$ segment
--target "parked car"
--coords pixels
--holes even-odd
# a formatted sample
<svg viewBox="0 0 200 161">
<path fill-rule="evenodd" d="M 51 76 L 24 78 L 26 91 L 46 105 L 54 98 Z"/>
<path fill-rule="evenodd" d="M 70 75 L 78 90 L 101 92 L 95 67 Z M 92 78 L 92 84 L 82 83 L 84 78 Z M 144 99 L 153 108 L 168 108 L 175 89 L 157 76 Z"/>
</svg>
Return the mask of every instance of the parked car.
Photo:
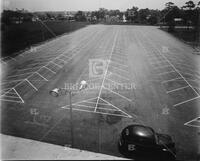
<svg viewBox="0 0 200 161">
<path fill-rule="evenodd" d="M 131 125 L 125 128 L 124 128 L 120 135 L 119 143 L 118 144 L 119 152 L 126 157 L 131 158 L 137 160 L 166 160 L 168 161 L 177 159 L 175 157 L 176 152 L 175 148 L 175 144 L 170 136 L 166 134 L 163 134 L 157 133 L 150 127 L 145 126 L 141 125 Z"/>
</svg>

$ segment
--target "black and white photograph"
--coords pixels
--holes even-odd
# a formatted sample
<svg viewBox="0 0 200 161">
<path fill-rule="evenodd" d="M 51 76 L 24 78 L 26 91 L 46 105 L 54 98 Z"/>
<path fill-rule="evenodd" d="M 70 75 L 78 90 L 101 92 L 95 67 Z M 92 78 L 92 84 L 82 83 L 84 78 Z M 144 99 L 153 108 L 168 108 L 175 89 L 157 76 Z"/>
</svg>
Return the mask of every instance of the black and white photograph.
<svg viewBox="0 0 200 161">
<path fill-rule="evenodd" d="M 194 0 L 0 0 L 1 12 L 1 34 L 0 89 L 1 93 L 0 100 L 1 121 L 0 142 L 1 160 L 121 160 L 148 161 L 200 161 L 200 0 Z"/>
</svg>

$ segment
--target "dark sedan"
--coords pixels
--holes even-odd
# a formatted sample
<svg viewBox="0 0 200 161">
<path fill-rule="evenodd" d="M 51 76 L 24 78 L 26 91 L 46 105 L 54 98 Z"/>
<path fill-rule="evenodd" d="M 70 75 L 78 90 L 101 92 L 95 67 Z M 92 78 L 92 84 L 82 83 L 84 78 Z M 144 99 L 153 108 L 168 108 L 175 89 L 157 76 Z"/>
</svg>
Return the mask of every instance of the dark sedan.
<svg viewBox="0 0 200 161">
<path fill-rule="evenodd" d="M 120 153 L 126 157 L 131 158 L 137 160 L 165 160 L 169 161 L 171 160 L 175 160 L 175 144 L 172 140 L 171 136 L 164 134 L 157 133 L 151 128 L 146 126 L 140 125 L 131 125 L 127 127 L 121 132 L 121 133 L 118 145 Z"/>
</svg>

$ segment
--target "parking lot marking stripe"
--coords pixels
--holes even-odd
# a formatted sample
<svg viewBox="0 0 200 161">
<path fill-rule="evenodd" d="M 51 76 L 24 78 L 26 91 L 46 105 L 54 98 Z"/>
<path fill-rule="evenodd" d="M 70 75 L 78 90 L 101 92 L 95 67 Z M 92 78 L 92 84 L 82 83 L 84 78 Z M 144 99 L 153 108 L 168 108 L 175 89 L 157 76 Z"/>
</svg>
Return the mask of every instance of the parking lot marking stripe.
<svg viewBox="0 0 200 161">
<path fill-rule="evenodd" d="M 46 63 L 48 62 L 41 62 L 39 63 L 32 63 L 27 66 L 30 67 L 28 66 L 38 65 L 42 65 L 42 66 Z"/>
<path fill-rule="evenodd" d="M 61 68 L 63 67 L 59 65 L 52 61 L 51 63 L 60 68 Z"/>
<path fill-rule="evenodd" d="M 46 66 L 51 63 L 51 61 L 52 61 L 61 56 L 67 53 L 62 53 L 64 54 L 61 54 L 55 57 L 54 59 L 48 62 L 47 60 L 47 62 L 39 63 L 33 63 L 29 65 L 32 65 L 45 64 L 47 64 L 39 68 L 36 72 L 38 72 L 43 68 L 45 68 L 55 74 L 57 73 L 46 67 Z M 18 84 L 13 87 L 14 88 L 21 84 L 25 81 L 27 81 L 27 79 L 31 77 L 35 72 L 34 72 L 25 79 L 22 79 L 24 80 L 18 83 Z M 7 91 L 2 95 L 4 95 L 9 92 L 10 92 L 11 89 Z M 73 57 L 71 59 L 75 56 L 77 55 L 75 54 L 73 54 Z M 81 42 L 85 41 L 83 40 L 81 41 L 79 42 Z M 73 51 L 75 49 L 74 47 Z M 99 31 L 98 34 L 100 33 Z M 29 67 L 31 66 L 27 66 Z"/>
<path fill-rule="evenodd" d="M 155 63 L 151 62 L 152 65 L 158 65 L 164 63 L 168 63 L 164 60 L 158 60 L 160 61 L 155 61 L 153 62 Z"/>
<path fill-rule="evenodd" d="M 57 60 L 61 61 L 65 63 L 67 62 L 61 59 L 57 58 L 56 60 Z"/>
<path fill-rule="evenodd" d="M 98 98 L 96 97 L 94 98 L 92 98 L 80 101 L 75 103 L 76 104 L 85 102 L 93 100 L 96 100 Z M 93 102 L 96 103 L 96 102 L 97 101 Z"/>
<path fill-rule="evenodd" d="M 164 65 L 166 66 L 157 67 L 153 67 L 156 69 L 160 69 L 164 68 L 171 67 L 170 65 Z"/>
<path fill-rule="evenodd" d="M 78 104 L 72 104 L 73 107 L 73 105 L 76 106 L 87 107 L 88 108 L 95 109 L 95 104 L 94 106 L 90 106 Z M 117 109 L 113 109 L 107 108 L 98 107 L 98 109 L 106 110 L 115 111 L 119 111 Z M 99 103 L 98 105 L 100 105 Z M 69 106 L 68 104 L 67 106 Z M 108 104 L 107 105 L 108 107 Z"/>
<path fill-rule="evenodd" d="M 186 125 L 194 121 L 200 122 L 200 121 L 196 120 L 200 118 L 200 117 L 198 117 L 196 118 L 191 120 L 183 124 Z"/>
<path fill-rule="evenodd" d="M 108 104 L 104 103 L 106 104 L 102 103 L 98 103 L 98 105 L 110 105 Z M 87 103 L 91 103 L 92 105 L 92 103 L 96 104 L 96 102 L 91 102 L 87 101 Z"/>
<path fill-rule="evenodd" d="M 164 54 L 162 54 L 158 48 L 159 47 L 156 47 L 150 40 L 150 42 L 152 45 L 158 52 L 168 63 L 179 75 L 191 88 L 196 94 L 198 96 L 200 96 L 200 95 L 193 87 L 185 78 L 179 71 L 179 70 L 176 69 L 176 68 L 168 59 Z"/>
<path fill-rule="evenodd" d="M 112 65 L 111 65 L 108 67 L 114 68 L 118 70 L 120 70 L 126 73 L 128 73 L 127 70 L 122 69 L 114 66 Z"/>
<path fill-rule="evenodd" d="M 171 71 L 167 72 L 160 73 L 157 75 L 163 75 L 176 72 L 177 71 Z"/>
<path fill-rule="evenodd" d="M 111 65 L 113 63 L 117 64 L 126 68 L 128 68 L 128 66 L 117 62 L 116 61 L 112 61 L 111 59 Z"/>
<path fill-rule="evenodd" d="M 123 113 L 129 117 L 130 118 L 132 118 L 132 116 L 123 111 L 114 105 L 107 101 L 101 98 L 100 97 L 101 100 L 107 103 L 113 107 L 117 109 L 119 109 L 117 110 Z M 137 115 L 133 114 L 135 115 L 133 116 L 137 118 Z"/>
<path fill-rule="evenodd" d="M 172 106 L 176 107 L 183 104 L 194 100 L 200 98 L 200 96 L 198 96 L 196 97 L 191 99 L 178 103 Z"/>
<path fill-rule="evenodd" d="M 185 68 L 187 68 L 191 69 L 191 66 L 186 65 L 188 64 L 184 64 L 177 62 L 175 62 L 173 63 L 179 66 L 185 66 Z"/>
<path fill-rule="evenodd" d="M 12 96 L 4 95 L 4 97 L 13 98 L 18 98 L 19 100 L 19 97 Z"/>
<path fill-rule="evenodd" d="M 17 71 L 23 71 L 33 69 L 43 67 L 41 66 L 37 67 L 29 68 L 21 69 L 17 69 Z"/>
<path fill-rule="evenodd" d="M 169 91 L 166 92 L 167 94 L 180 90 L 190 87 L 191 86 L 184 86 L 186 87 L 182 87 Z"/>
<path fill-rule="evenodd" d="M 125 62 L 127 60 L 120 58 L 116 57 L 112 57 L 111 60 L 112 61 L 120 61 L 123 62 L 121 61 Z M 112 60 L 112 59 L 116 59 L 117 60 Z"/>
<path fill-rule="evenodd" d="M 23 80 L 24 79 L 22 79 L 18 80 L 9 81 L 5 82 L 7 81 L 2 81 L 2 83 L 0 85 L 13 83 L 14 82 L 19 82 Z"/>
<path fill-rule="evenodd" d="M 114 83 L 114 84 L 123 85 L 123 83 L 119 83 L 112 80 L 108 78 L 105 78 L 108 80 Z"/>
<path fill-rule="evenodd" d="M 162 84 L 167 83 L 173 81 L 182 79 L 182 77 L 178 77 L 173 79 L 167 80 L 166 80 L 160 83 L 164 83 Z"/>
<path fill-rule="evenodd" d="M 65 53 L 61 56 L 68 58 L 70 58 L 70 56 L 65 55 Z M 66 52 L 66 54 L 67 54 L 67 53 Z"/>
<path fill-rule="evenodd" d="M 104 78 L 96 78 L 94 79 L 90 79 L 86 81 L 94 81 L 99 80 Z"/>
<path fill-rule="evenodd" d="M 103 87 L 106 77 L 108 70 L 109 65 L 111 60 L 111 58 L 113 54 L 115 46 L 117 41 L 118 33 L 116 33 L 115 36 L 112 47 L 109 59 L 107 66 L 106 71 L 104 74 L 103 80 L 101 85 L 98 97 L 95 108 L 94 112 L 95 111 L 96 113 L 98 102 L 99 104 L 99 100 L 102 92 Z"/>
<path fill-rule="evenodd" d="M 24 75 L 26 75 L 34 73 L 35 72 L 27 72 L 29 73 L 17 74 L 19 75 L 8 76 L 5 78 L 10 78 L 19 76 Z"/>
<path fill-rule="evenodd" d="M 112 93 L 113 93 L 131 102 L 134 102 L 132 100 L 120 94 L 109 89 L 105 87 L 102 87 L 105 89 L 111 92 Z"/>
<path fill-rule="evenodd" d="M 13 89 L 20 99 L 21 99 L 22 103 L 24 103 L 24 101 L 15 88 L 13 88 Z"/>
<path fill-rule="evenodd" d="M 125 80 L 130 81 L 130 79 L 125 77 L 113 72 L 111 72 L 111 76 L 112 74 L 117 76 Z"/>
<path fill-rule="evenodd" d="M 128 115 L 124 114 L 126 115 L 115 114 L 111 113 L 101 112 L 96 111 L 96 112 L 82 109 L 73 108 L 73 110 L 78 111 L 91 113 L 95 113 L 107 115 L 117 116 L 121 117 L 132 118 L 132 116 Z M 60 107 L 63 109 L 68 109 L 69 111 L 70 108 L 63 106 L 65 107 Z M 121 112 L 121 111 L 120 110 L 120 112 Z"/>
<path fill-rule="evenodd" d="M 10 90 L 11 89 L 13 88 L 5 88 L 0 90 L 2 91 L 0 92 L 5 92 Z"/>
<path fill-rule="evenodd" d="M 37 91 L 39 90 L 27 79 L 24 80 L 26 81 Z"/>
<path fill-rule="evenodd" d="M 22 103 L 24 102 L 11 100 L 8 99 L 0 98 L 1 101 L 4 101 L 17 103 Z"/>
<path fill-rule="evenodd" d="M 200 78 L 197 74 L 193 73 L 193 75 L 190 73 L 178 70 L 182 73 L 184 74 L 182 75 L 189 75 L 193 77 L 197 77 L 197 79 L 200 79 Z"/>
<path fill-rule="evenodd" d="M 1 63 L 5 64 L 6 65 L 8 64 L 4 61 L 2 60 L 1 59 Z"/>
<path fill-rule="evenodd" d="M 37 74 L 46 81 L 49 81 L 44 77 L 40 74 L 41 73 L 36 72 L 36 74 Z"/>
<path fill-rule="evenodd" d="M 52 70 L 45 66 L 41 68 L 45 68 L 55 74 L 57 73 L 53 71 Z"/>
</svg>

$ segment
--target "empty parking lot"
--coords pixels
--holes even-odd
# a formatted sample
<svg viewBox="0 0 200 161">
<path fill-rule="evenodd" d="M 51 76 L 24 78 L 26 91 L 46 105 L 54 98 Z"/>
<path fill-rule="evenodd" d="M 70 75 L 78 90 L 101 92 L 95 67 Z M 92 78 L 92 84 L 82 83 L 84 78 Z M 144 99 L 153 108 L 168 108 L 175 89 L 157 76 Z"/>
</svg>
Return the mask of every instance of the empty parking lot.
<svg viewBox="0 0 200 161">
<path fill-rule="evenodd" d="M 200 59 L 198 55 L 192 55 L 192 49 L 173 37 L 155 27 L 136 26 L 120 25 L 92 25 L 67 35 L 58 38 L 27 51 L 16 57 L 8 62 L 3 60 L 2 66 L 4 70 L 1 85 L 2 119 L 2 133 L 67 146 L 73 145 L 73 147 L 112 155 L 121 156 L 118 151 L 117 147 L 117 143 L 121 130 L 126 126 L 132 124 L 142 124 L 153 127 L 158 132 L 170 134 L 175 141 L 177 149 L 177 158 L 184 160 L 198 160 L 200 148 L 198 144 L 199 140 L 200 116 L 199 112 L 200 100 L 200 67 L 199 65 Z M 55 98 L 50 95 L 49 91 L 55 88 L 66 88 L 73 87 L 75 90 L 81 80 L 85 80 L 89 83 L 87 88 L 72 95 L 73 123 L 73 142 L 71 137 L 69 101 L 69 95 L 64 95 Z M 96 69 L 95 62 L 105 63 L 103 73 L 95 76 L 96 72 L 91 73 L 91 67 Z"/>
</svg>

